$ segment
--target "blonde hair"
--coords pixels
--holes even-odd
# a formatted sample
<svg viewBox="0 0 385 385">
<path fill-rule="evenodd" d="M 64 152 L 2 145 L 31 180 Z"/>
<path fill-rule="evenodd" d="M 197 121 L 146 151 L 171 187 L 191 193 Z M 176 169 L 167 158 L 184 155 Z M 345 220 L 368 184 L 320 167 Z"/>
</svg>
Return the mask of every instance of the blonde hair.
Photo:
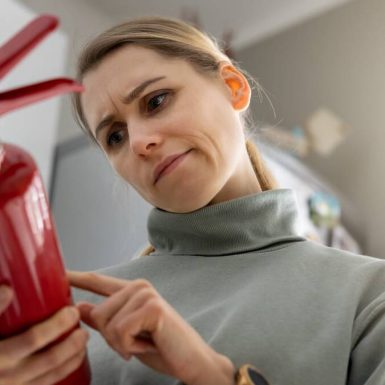
<svg viewBox="0 0 385 385">
<path fill-rule="evenodd" d="M 83 50 L 79 57 L 77 68 L 77 80 L 81 82 L 86 73 L 97 67 L 107 55 L 125 45 L 135 45 L 150 49 L 164 56 L 183 59 L 190 63 L 195 70 L 207 76 L 217 76 L 220 62 L 229 62 L 240 71 L 248 75 L 243 71 L 223 53 L 214 39 L 190 25 L 177 19 L 158 17 L 145 17 L 122 23 L 102 33 L 90 42 Z M 246 146 L 249 157 L 261 187 L 262 191 L 276 188 L 276 183 L 271 173 L 266 167 L 256 146 L 251 140 L 246 140 Z M 83 131 L 96 143 L 84 115 L 79 94 L 75 93 L 73 97 L 73 104 L 75 117 Z M 156 250 L 150 244 L 141 254 L 141 256 L 147 255 Z M 255 80 L 251 79 L 259 89 L 263 88 Z"/>
</svg>

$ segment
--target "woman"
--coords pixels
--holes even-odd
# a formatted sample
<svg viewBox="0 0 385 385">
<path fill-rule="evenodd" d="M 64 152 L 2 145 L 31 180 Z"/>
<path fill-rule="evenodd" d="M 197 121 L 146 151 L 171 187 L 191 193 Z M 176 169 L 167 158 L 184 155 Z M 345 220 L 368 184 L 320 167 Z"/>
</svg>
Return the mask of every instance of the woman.
<svg viewBox="0 0 385 385">
<path fill-rule="evenodd" d="M 90 327 L 91 338 L 88 347 L 93 373 L 93 384 L 161 384 L 214 385 L 235 384 L 234 373 L 245 363 L 254 364 L 273 385 L 313 384 L 381 385 L 385 380 L 385 261 L 357 255 L 318 245 L 299 236 L 296 230 L 297 212 L 293 191 L 277 188 L 250 141 L 245 142 L 244 115 L 250 103 L 250 87 L 244 75 L 206 36 L 186 24 L 171 19 L 147 18 L 122 24 L 98 36 L 84 51 L 79 62 L 79 79 L 85 86 L 85 92 L 75 100 L 77 114 L 83 127 L 100 147 L 118 174 L 155 207 L 147 218 L 150 246 L 143 257 L 98 273 L 68 272 L 72 285 L 85 290 L 75 308 L 65 309 L 18 337 L 0 342 L 0 363 L 0 383 L 52 384 L 61 379 L 81 363 L 86 347 L 87 333 L 78 329 L 58 346 L 41 353 L 36 352 L 81 319 Z M 254 383 L 266 383 L 256 375 Z M 5 309 L 11 295 L 1 303 Z"/>
</svg>

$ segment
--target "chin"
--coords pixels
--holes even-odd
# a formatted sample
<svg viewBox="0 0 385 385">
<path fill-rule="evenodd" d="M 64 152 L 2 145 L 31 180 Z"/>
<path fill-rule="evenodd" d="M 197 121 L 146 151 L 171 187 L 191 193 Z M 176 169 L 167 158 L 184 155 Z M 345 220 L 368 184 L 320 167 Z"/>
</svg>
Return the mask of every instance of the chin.
<svg viewBox="0 0 385 385">
<path fill-rule="evenodd" d="M 156 205 L 156 207 L 165 211 L 173 213 L 189 213 L 200 209 L 208 205 L 208 203 L 188 202 L 180 202 L 179 204 L 175 204 L 175 202 L 168 205 L 166 203 L 165 205 L 161 204 Z"/>
</svg>

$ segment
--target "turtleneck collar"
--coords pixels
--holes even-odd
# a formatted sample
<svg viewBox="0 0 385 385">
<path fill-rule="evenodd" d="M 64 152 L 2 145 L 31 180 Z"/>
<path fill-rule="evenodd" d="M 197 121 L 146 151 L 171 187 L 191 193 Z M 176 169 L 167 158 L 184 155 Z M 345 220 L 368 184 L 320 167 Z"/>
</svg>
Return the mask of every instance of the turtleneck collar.
<svg viewBox="0 0 385 385">
<path fill-rule="evenodd" d="M 214 256 L 249 252 L 276 246 L 284 242 L 301 241 L 305 239 L 298 234 L 297 227 L 298 216 L 296 199 L 293 191 L 289 189 L 274 189 L 204 207 L 189 213 L 172 213 L 154 207 L 150 212 L 147 224 L 149 240 L 156 250 L 153 255 L 160 254 Z"/>
</svg>

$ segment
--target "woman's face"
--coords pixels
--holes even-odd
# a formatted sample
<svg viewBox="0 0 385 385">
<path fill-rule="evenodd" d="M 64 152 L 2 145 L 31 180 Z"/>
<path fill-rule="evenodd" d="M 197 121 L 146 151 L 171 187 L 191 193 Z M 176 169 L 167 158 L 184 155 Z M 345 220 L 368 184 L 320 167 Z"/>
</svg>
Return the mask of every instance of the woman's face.
<svg viewBox="0 0 385 385">
<path fill-rule="evenodd" d="M 124 46 L 108 56 L 94 69 L 87 73 L 83 81 L 85 89 L 81 97 L 84 114 L 91 130 L 113 167 L 143 198 L 156 207 L 172 212 L 190 212 L 205 206 L 260 191 L 259 186 L 246 152 L 243 131 L 238 109 L 234 105 L 236 83 L 232 78 L 237 74 L 224 66 L 217 77 L 199 74 L 187 61 L 162 56 L 151 50 L 136 46 Z M 164 169 L 172 159 L 164 160 L 173 155 L 181 156 Z"/>
</svg>

